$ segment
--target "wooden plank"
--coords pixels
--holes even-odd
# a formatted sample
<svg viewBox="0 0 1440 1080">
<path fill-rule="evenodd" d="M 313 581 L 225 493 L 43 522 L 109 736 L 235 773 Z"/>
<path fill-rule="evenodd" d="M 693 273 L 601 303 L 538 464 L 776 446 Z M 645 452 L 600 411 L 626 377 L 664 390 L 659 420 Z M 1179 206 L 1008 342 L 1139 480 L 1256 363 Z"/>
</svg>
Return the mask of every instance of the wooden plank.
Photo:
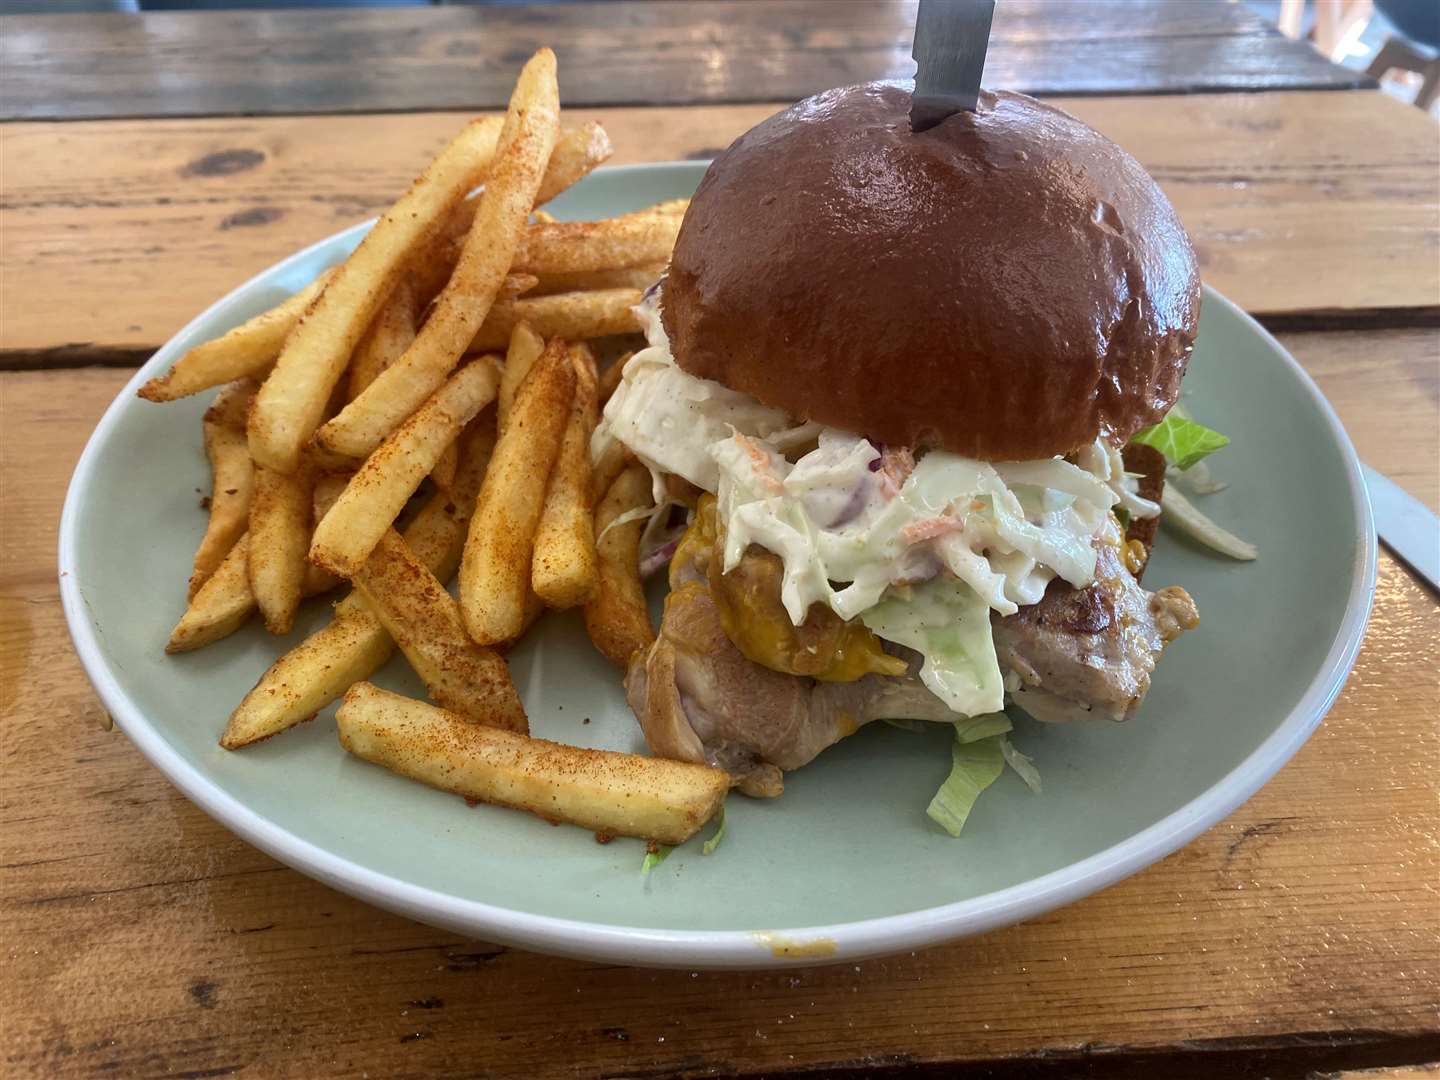
<svg viewBox="0 0 1440 1080">
<path fill-rule="evenodd" d="M 1252 1076 L 1257 1062 L 1290 1062 L 1274 1076 L 1439 1058 L 1440 836 L 1436 832 L 1440 609 L 1391 559 L 1383 555 L 1374 616 L 1355 672 L 1327 721 L 1291 764 L 1231 818 L 1164 862 L 1094 897 L 1027 924 L 939 948 L 853 965 L 756 973 L 656 972 L 556 960 L 466 940 L 375 910 L 282 867 L 225 831 L 174 791 L 118 732 L 108 731 L 67 640 L 54 581 L 54 537 L 65 482 L 90 428 L 129 372 L 83 369 L 0 374 L 0 486 L 7 494 L 0 539 L 0 712 L 8 718 L 0 824 L 0 944 L 9 963 L 0 986 L 0 1052 L 15 1075 L 163 1074 L 420 1075 L 751 1075 L 873 1067 L 951 1076 L 951 1063 L 1015 1061 L 1007 1077 L 1090 1074 L 1132 1059 L 1127 1076 Z M 1399 357 L 1406 339 L 1378 333 L 1367 350 L 1351 339 L 1331 355 L 1319 334 L 1298 350 L 1338 380 L 1348 356 Z M 1434 398 L 1391 424 L 1435 427 Z"/>
<path fill-rule="evenodd" d="M 516 67 L 541 43 L 554 47 L 560 58 L 564 99 L 576 106 L 667 105 L 798 99 L 825 88 L 873 79 L 914 77 L 910 49 L 915 10 L 909 0 L 836 3 L 831 0 L 765 0 L 723 4 L 694 0 L 333 11 L 243 11 L 10 17 L 0 41 L 0 118 L 13 119 L 279 114 L 500 108 L 508 98 Z M 1143 0 L 1082 4 L 1052 0 L 1008 0 L 997 9 L 986 71 L 987 84 L 1047 94 L 1179 92 L 1373 86 L 1365 75 L 1329 63 L 1307 45 L 1284 37 L 1242 6 L 1211 0 L 1156 4 Z"/>
<path fill-rule="evenodd" d="M 0 204 L 6 283 L 0 294 L 0 367 L 43 366 L 81 362 L 137 362 L 222 294 L 287 254 L 384 208 L 463 121 L 459 114 L 381 116 L 93 122 L 0 125 L 6 180 Z M 1440 235 L 1434 211 L 1440 157 L 1430 120 L 1382 94 L 1295 93 L 1177 97 L 1066 99 L 1063 104 L 1134 152 L 1164 185 L 1197 242 L 1206 279 L 1259 315 L 1357 319 L 1435 313 L 1440 302 Z M 571 111 L 573 119 L 601 118 L 613 133 L 617 163 L 711 156 L 779 105 Z"/>
</svg>

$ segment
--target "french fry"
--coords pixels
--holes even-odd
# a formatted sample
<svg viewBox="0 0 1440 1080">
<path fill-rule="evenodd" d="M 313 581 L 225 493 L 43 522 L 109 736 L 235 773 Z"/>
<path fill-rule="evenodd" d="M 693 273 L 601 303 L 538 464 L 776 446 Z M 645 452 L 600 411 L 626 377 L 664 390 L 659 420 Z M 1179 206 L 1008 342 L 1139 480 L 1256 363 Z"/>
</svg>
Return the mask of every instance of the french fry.
<svg viewBox="0 0 1440 1080">
<path fill-rule="evenodd" d="M 320 523 L 337 500 L 351 478 L 352 473 L 325 473 L 316 477 L 312 497 L 312 528 Z M 306 597 L 319 595 L 339 586 L 343 579 L 329 571 L 312 563 L 307 563 L 302 591 Z"/>
<path fill-rule="evenodd" d="M 566 129 L 559 132 L 536 197 L 535 205 L 539 206 L 554 198 L 610 157 L 613 150 L 608 135 L 598 121 L 590 121 L 577 128 Z M 452 269 L 462 243 L 471 228 L 479 202 L 478 197 L 470 197 L 458 204 L 447 219 L 441 231 L 439 243 L 456 246 L 449 263 Z M 444 275 L 434 286 L 431 295 L 438 292 L 450 274 L 447 269 Z M 538 220 L 554 220 L 553 216 L 537 209 L 533 216 Z M 426 268 L 418 261 L 414 270 L 423 274 Z"/>
<path fill-rule="evenodd" d="M 274 662 L 231 715 L 220 744 L 232 751 L 283 731 L 310 718 L 356 682 L 370 677 L 393 653 L 394 641 L 358 592 L 353 591 L 336 605 L 333 621 Z M 403 533 L 406 545 L 437 578 L 449 581 L 458 567 L 466 535 L 466 526 L 495 442 L 493 410 L 477 420 L 462 438 L 461 459 L 453 492 L 433 495 Z"/>
<path fill-rule="evenodd" d="M 729 774 L 709 766 L 559 744 L 469 723 L 451 712 L 359 682 L 348 691 L 336 716 L 341 747 L 358 757 L 431 786 L 475 800 L 528 811 L 550 821 L 565 821 L 607 836 L 626 835 L 673 845 L 684 842 L 718 811 L 729 789 Z"/>
<path fill-rule="evenodd" d="M 320 424 L 327 401 L 361 337 L 409 261 L 439 227 L 447 214 L 483 177 L 492 160 L 489 151 L 496 119 L 474 120 L 440 153 L 396 204 L 384 214 L 334 276 L 289 335 L 273 369 L 256 398 L 249 425 L 250 454 L 258 464 L 282 473 L 294 472 L 298 465 L 300 450 Z M 502 162 L 491 173 L 505 169 Z"/>
<path fill-rule="evenodd" d="M 523 630 L 534 538 L 543 504 L 546 481 L 559 450 L 577 377 L 565 341 L 551 340 L 517 393 L 509 416 L 503 426 L 474 511 L 460 571 L 461 608 L 471 637 L 481 645 L 494 645 L 515 639 Z"/>
<path fill-rule="evenodd" d="M 600 123 L 592 120 L 578 127 L 560 132 L 546 167 L 546 172 L 535 198 L 535 206 L 546 203 L 577 182 L 612 155 L 613 147 L 608 134 Z"/>
<path fill-rule="evenodd" d="M 678 215 L 683 216 L 688 209 L 691 200 L 687 198 L 682 198 L 664 201 L 651 206 L 640 212 L 641 213 Z"/>
<path fill-rule="evenodd" d="M 472 722 L 528 734 L 528 720 L 504 660 L 494 651 L 476 644 L 467 635 L 458 605 L 435 576 L 394 531 L 389 529 L 351 579 L 354 585 L 425 684 L 436 703 Z"/>
<path fill-rule="evenodd" d="M 212 489 L 208 500 L 209 516 L 205 533 L 195 555 L 187 596 L 191 600 L 247 528 L 253 481 L 253 469 L 245 439 L 245 416 L 258 384 L 251 379 L 242 379 L 224 386 L 204 415 L 203 426 L 205 450 L 212 471 Z"/>
<path fill-rule="evenodd" d="M 312 494 L 312 522 L 318 525 L 333 507 L 353 477 L 353 473 L 343 472 L 332 472 L 319 475 L 315 478 Z"/>
<path fill-rule="evenodd" d="M 303 593 L 306 563 L 305 557 L 311 533 L 312 497 L 313 478 L 307 468 L 288 475 L 257 464 L 249 518 L 248 573 L 251 590 L 269 631 L 278 634 L 288 633 Z"/>
<path fill-rule="evenodd" d="M 218 568 L 191 600 L 167 647 L 167 652 L 191 651 L 220 640 L 243 625 L 256 608 L 256 601 L 249 577 L 249 533 L 243 533 Z M 307 565 L 302 582 L 302 596 L 307 598 L 330 590 L 340 583 L 334 577 L 316 567 Z M 316 505 L 324 505 L 317 486 Z M 458 566 L 459 549 L 457 545 L 455 561 Z"/>
<path fill-rule="evenodd" d="M 592 504 L 598 506 L 622 471 L 636 461 L 635 456 L 631 450 L 616 439 L 610 438 L 599 458 L 592 459 L 592 480 L 590 492 Z"/>
<path fill-rule="evenodd" d="M 361 610 L 336 615 L 331 622 L 277 659 L 230 717 L 219 745 L 233 751 L 275 735 L 315 716 L 318 711 L 341 696 L 351 686 L 372 676 L 392 655 L 395 644 L 372 612 Z"/>
<path fill-rule="evenodd" d="M 608 270 L 664 263 L 670 258 L 682 219 L 679 215 L 661 213 L 632 215 L 593 221 L 577 221 L 533 224 L 527 227 L 523 243 L 515 257 L 515 267 L 539 274 Z"/>
<path fill-rule="evenodd" d="M 589 121 L 579 127 L 560 130 L 536 196 L 535 206 L 544 204 L 557 196 L 610 157 L 613 150 L 608 134 L 598 121 Z M 439 242 L 456 246 L 450 262 L 451 269 L 473 221 L 478 203 L 478 197 L 469 197 L 456 206 L 442 228 Z M 533 215 L 536 220 L 555 220 L 552 215 L 537 209 Z M 431 295 L 438 292 L 449 275 L 449 269 L 434 286 Z M 423 274 L 426 268 L 417 261 L 416 271 Z"/>
<path fill-rule="evenodd" d="M 357 347 L 349 367 L 346 391 L 348 400 L 353 400 L 384 370 L 400 356 L 414 339 L 423 304 L 415 278 L 403 274 L 374 318 Z"/>
<path fill-rule="evenodd" d="M 597 423 L 597 379 L 593 354 L 584 344 L 571 347 L 571 357 L 576 369 L 576 387 L 560 449 L 549 478 L 535 539 L 532 560 L 532 585 L 536 594 L 552 609 L 565 609 L 590 601 L 599 583 L 592 504 L 590 494 L 591 474 L 589 450 L 590 437 Z"/>
<path fill-rule="evenodd" d="M 366 455 L 443 383 L 481 327 L 508 273 L 556 139 L 559 106 L 554 54 L 544 47 L 524 66 L 511 100 L 500 145 L 476 209 L 475 217 L 456 268 L 410 348 L 327 426 L 319 441 L 330 449 L 358 457 Z"/>
<path fill-rule="evenodd" d="M 589 291 L 619 288 L 645 290 L 655 283 L 665 272 L 665 264 L 658 263 L 638 267 L 587 271 L 562 272 L 537 275 L 537 283 L 534 289 L 526 294 L 527 298 L 560 293 Z"/>
<path fill-rule="evenodd" d="M 156 402 L 170 401 L 245 377 L 261 375 L 274 363 L 289 333 L 306 309 L 320 293 L 334 274 L 334 267 L 323 272 L 309 284 L 275 307 L 232 329 L 220 337 L 195 347 L 182 355 L 165 375 L 149 380 L 137 392 L 139 397 Z"/>
<path fill-rule="evenodd" d="M 642 328 L 631 308 L 641 300 L 642 290 L 621 288 L 517 298 L 514 302 L 496 304 L 469 346 L 471 351 L 489 351 L 505 347 L 516 324 L 525 322 L 546 340 L 559 336 L 572 341 L 636 332 Z"/>
<path fill-rule="evenodd" d="M 622 380 L 625 366 L 634 353 L 626 352 L 611 363 L 600 376 L 598 393 L 599 403 L 602 409 Z"/>
<path fill-rule="evenodd" d="M 511 333 L 501 375 L 498 396 L 498 422 L 503 430 L 518 389 L 545 348 L 545 341 L 525 323 L 518 323 Z"/>
<path fill-rule="evenodd" d="M 588 634 L 598 650 L 623 670 L 635 651 L 648 648 L 655 640 L 639 575 L 638 552 L 645 521 L 641 519 L 615 525 L 610 524 L 624 513 L 651 505 L 651 482 L 647 469 L 637 464 L 627 468 L 617 477 L 600 505 L 595 518 L 600 584 L 592 600 L 585 605 L 584 616 Z"/>
<path fill-rule="evenodd" d="M 256 608 L 248 577 L 249 534 L 242 534 L 213 573 L 190 601 L 185 612 L 173 631 L 165 648 L 166 653 L 178 653 L 197 649 L 226 637 L 246 622 Z"/>
<path fill-rule="evenodd" d="M 437 488 L 443 491 L 448 491 L 453 484 L 458 464 L 458 444 L 455 440 L 445 447 L 430 474 L 430 478 Z"/>
<path fill-rule="evenodd" d="M 483 359 L 466 364 L 368 457 L 315 530 L 309 553 L 309 561 L 344 577 L 353 576 L 449 444 L 455 440 L 461 429 L 495 398 L 499 377 L 493 362 Z"/>
</svg>

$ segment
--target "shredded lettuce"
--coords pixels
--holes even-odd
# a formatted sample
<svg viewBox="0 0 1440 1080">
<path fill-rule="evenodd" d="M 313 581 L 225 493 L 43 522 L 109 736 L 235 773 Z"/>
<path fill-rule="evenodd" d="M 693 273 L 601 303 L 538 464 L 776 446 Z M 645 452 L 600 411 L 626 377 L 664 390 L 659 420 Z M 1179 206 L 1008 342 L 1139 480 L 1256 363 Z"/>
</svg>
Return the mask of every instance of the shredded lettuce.
<svg viewBox="0 0 1440 1080">
<path fill-rule="evenodd" d="M 962 743 L 968 743 L 1010 732 L 1013 726 L 1008 716 L 1003 711 L 956 720 L 953 724 L 957 740 Z"/>
<path fill-rule="evenodd" d="M 1194 421 L 1179 415 L 1172 409 L 1161 422 L 1136 434 L 1130 441 L 1150 446 L 1162 453 L 1170 464 L 1183 471 L 1189 469 L 1211 453 L 1227 445 L 1230 440 L 1225 436 Z"/>
<path fill-rule="evenodd" d="M 673 850 L 673 846 L 657 845 L 654 851 L 647 850 L 641 869 L 642 878 L 648 878 L 651 871 L 666 859 Z"/>
<path fill-rule="evenodd" d="M 725 809 L 723 803 L 718 810 L 718 826 L 715 833 L 703 843 L 702 854 L 707 856 L 712 854 L 720 845 L 724 837 L 726 826 Z"/>
<path fill-rule="evenodd" d="M 962 742 L 957 724 L 957 737 L 952 746 L 952 770 L 927 807 L 927 815 L 953 837 L 958 837 L 979 795 L 999 777 L 1005 765 L 1000 744 L 1004 735 L 995 735 L 970 742 Z"/>
<path fill-rule="evenodd" d="M 927 815 L 954 837 L 958 837 L 979 795 L 997 779 L 1007 765 L 1016 772 L 1028 787 L 1038 795 L 1041 790 L 1040 777 L 1030 758 L 1016 749 L 1007 737 L 1013 726 L 1009 717 L 1002 711 L 955 721 L 951 772 L 928 806 Z"/>
<path fill-rule="evenodd" d="M 1033 793 L 1040 794 L 1042 789 L 1040 776 L 1038 771 L 1035 767 L 1032 759 L 1015 748 L 1008 738 L 1001 737 L 1000 741 L 1002 754 L 1006 763 L 1020 776 Z"/>
</svg>

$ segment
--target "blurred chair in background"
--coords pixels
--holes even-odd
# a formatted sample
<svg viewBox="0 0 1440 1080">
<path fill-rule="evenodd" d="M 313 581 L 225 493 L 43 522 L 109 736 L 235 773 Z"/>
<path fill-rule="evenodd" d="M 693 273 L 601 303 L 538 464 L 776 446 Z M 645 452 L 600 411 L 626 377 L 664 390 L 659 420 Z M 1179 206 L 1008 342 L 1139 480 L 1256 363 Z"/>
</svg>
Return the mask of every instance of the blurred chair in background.
<svg viewBox="0 0 1440 1080">
<path fill-rule="evenodd" d="M 1391 72 L 1413 73 L 1397 81 L 1404 87 L 1420 84 L 1413 103 L 1428 111 L 1440 95 L 1440 0 L 1315 0 L 1311 19 L 1307 20 L 1306 0 L 1280 0 L 1274 19 L 1280 30 L 1291 38 L 1309 37 L 1318 51 L 1334 62 L 1357 66 L 1371 57 L 1365 71 L 1378 79 Z M 1252 2 L 1252 6 L 1262 10 L 1266 5 Z M 1309 35 L 1304 33 L 1308 21 Z"/>
<path fill-rule="evenodd" d="M 1389 37 L 1367 69 L 1368 73 L 1378 78 L 1395 69 L 1417 73 L 1423 79 L 1414 103 L 1427 111 L 1440 95 L 1440 3 L 1435 0 L 1374 0 L 1380 11 L 1394 26 L 1397 32 Z"/>
</svg>

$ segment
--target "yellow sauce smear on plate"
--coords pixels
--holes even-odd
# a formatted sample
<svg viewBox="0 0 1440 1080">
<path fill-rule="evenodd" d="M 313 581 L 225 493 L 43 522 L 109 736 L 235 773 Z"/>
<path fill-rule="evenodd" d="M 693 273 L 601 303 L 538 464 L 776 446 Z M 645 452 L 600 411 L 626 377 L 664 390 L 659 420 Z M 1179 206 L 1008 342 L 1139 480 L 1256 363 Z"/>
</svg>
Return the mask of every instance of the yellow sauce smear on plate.
<svg viewBox="0 0 1440 1080">
<path fill-rule="evenodd" d="M 774 932 L 757 932 L 752 935 L 756 942 L 769 949 L 774 956 L 781 957 L 808 958 L 828 957 L 837 954 L 837 943 L 833 938 L 821 937 L 807 940 L 793 939 Z"/>
</svg>

